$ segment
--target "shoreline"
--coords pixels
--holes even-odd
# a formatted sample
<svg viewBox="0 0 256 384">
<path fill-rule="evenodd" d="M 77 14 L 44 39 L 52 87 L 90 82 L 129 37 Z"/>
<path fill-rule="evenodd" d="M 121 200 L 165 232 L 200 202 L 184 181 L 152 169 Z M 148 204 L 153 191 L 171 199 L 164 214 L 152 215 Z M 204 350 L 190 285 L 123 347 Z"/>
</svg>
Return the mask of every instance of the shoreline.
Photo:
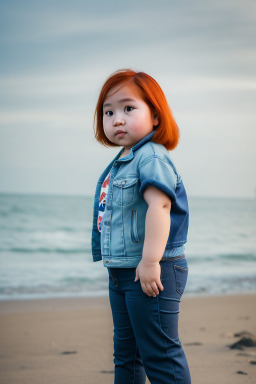
<svg viewBox="0 0 256 384">
<path fill-rule="evenodd" d="M 5 310 L 9 307 L 13 309 L 16 308 L 21 310 L 24 304 L 24 309 L 29 308 L 34 309 L 33 305 L 37 308 L 39 303 L 42 303 L 42 309 L 54 309 L 53 305 L 56 301 L 57 305 L 64 304 L 72 305 L 73 302 L 74 308 L 80 306 L 85 307 L 81 305 L 85 303 L 87 306 L 92 307 L 98 306 L 104 303 L 108 302 L 108 291 L 105 295 L 85 296 L 65 296 L 39 297 L 16 298 L 12 298 L 0 299 L 0 315 L 3 313 L 2 310 Z M 207 293 L 193 294 L 183 294 L 182 301 L 186 300 L 203 299 L 234 297 L 249 296 L 256 296 L 256 291 L 252 291 L 234 292 L 229 292 L 221 294 L 211 294 Z"/>
<path fill-rule="evenodd" d="M 5 384 L 62 383 L 83 384 L 87 382 L 91 384 L 108 384 L 113 383 L 113 332 L 112 317 L 108 297 L 53 298 L 0 301 L 0 341 L 1 345 L 0 372 L 0 383 Z M 242 350 L 232 349 L 227 347 L 240 339 L 233 334 L 246 330 L 256 336 L 256 293 L 242 294 L 210 296 L 184 296 L 181 301 L 180 312 L 180 338 L 188 360 L 193 384 L 224 384 L 254 383 L 256 375 L 256 347 L 247 347 Z"/>
</svg>

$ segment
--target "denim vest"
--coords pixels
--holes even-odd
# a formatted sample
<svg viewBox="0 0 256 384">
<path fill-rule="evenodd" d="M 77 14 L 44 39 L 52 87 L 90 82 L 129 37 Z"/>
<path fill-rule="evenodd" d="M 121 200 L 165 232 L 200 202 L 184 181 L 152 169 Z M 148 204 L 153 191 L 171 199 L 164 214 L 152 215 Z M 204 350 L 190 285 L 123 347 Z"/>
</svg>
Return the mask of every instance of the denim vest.
<svg viewBox="0 0 256 384">
<path fill-rule="evenodd" d="M 103 260 L 104 266 L 109 267 L 127 268 L 136 267 L 141 260 L 145 234 L 145 219 L 148 206 L 143 197 L 143 193 L 147 186 L 152 185 L 166 193 L 171 200 L 171 223 L 169 235 L 163 257 L 173 257 L 183 254 L 187 237 L 189 221 L 189 214 L 187 196 L 182 180 L 175 167 L 166 148 L 160 144 L 150 141 L 155 132 L 155 130 L 146 136 L 131 149 L 129 156 L 119 159 L 123 148 L 106 168 L 98 180 L 94 200 L 92 237 L 91 241 L 93 261 Z M 105 210 L 102 223 L 102 231 L 98 232 L 97 223 L 100 193 L 102 184 L 110 169 L 111 174 Z"/>
</svg>

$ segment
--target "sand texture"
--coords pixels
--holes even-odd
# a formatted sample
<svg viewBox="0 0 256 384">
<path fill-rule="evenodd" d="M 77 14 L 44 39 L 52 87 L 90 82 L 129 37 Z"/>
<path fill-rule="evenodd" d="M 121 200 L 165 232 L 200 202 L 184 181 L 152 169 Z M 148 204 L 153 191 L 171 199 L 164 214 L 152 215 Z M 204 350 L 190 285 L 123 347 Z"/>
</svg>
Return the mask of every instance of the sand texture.
<svg viewBox="0 0 256 384">
<path fill-rule="evenodd" d="M 114 375 L 113 356 L 113 335 L 111 311 L 109 307 L 108 298 L 99 298 L 93 299 L 83 298 L 77 299 L 53 299 L 0 302 L 0 384 L 82 384 L 86 383 L 95 384 L 108 384 L 113 383 Z M 243 295 L 216 297 L 184 298 L 181 303 L 180 324 L 180 337 L 189 363 L 193 384 L 221 384 L 256 383 L 256 348 L 254 344 L 256 332 L 256 295 Z M 230 349 L 228 346 L 240 341 L 242 342 L 235 347 L 241 349 Z M 245 332 L 236 337 L 233 334 Z"/>
</svg>

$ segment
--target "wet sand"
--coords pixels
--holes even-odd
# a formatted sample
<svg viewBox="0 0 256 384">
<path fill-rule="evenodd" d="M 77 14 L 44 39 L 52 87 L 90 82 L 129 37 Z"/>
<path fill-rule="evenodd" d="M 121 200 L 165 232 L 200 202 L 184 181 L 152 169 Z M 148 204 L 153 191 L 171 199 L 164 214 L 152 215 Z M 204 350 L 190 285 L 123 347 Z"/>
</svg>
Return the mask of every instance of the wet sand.
<svg viewBox="0 0 256 384">
<path fill-rule="evenodd" d="M 73 298 L 69 299 L 52 299 L 13 301 L 0 301 L 0 384 L 64 384 L 68 383 L 77 384 L 108 384 L 113 383 L 114 374 L 113 357 L 113 335 L 111 311 L 109 307 L 108 298 Z M 193 384 L 221 384 L 256 383 L 256 347 L 244 347 L 244 349 L 231 349 L 227 346 L 241 340 L 241 336 L 236 338 L 234 334 L 245 330 L 256 336 L 256 294 L 227 296 L 183 298 L 181 303 L 180 322 L 180 337 L 189 363 Z"/>
</svg>

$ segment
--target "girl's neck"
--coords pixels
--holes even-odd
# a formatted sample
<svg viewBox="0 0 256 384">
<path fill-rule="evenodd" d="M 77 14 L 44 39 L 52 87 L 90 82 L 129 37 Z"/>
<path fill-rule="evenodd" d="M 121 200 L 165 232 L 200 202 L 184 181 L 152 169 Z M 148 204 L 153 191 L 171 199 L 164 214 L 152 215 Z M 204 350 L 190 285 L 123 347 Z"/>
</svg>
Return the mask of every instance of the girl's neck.
<svg viewBox="0 0 256 384">
<path fill-rule="evenodd" d="M 130 153 L 130 149 L 126 150 L 124 148 L 119 158 L 127 157 Z"/>
</svg>

